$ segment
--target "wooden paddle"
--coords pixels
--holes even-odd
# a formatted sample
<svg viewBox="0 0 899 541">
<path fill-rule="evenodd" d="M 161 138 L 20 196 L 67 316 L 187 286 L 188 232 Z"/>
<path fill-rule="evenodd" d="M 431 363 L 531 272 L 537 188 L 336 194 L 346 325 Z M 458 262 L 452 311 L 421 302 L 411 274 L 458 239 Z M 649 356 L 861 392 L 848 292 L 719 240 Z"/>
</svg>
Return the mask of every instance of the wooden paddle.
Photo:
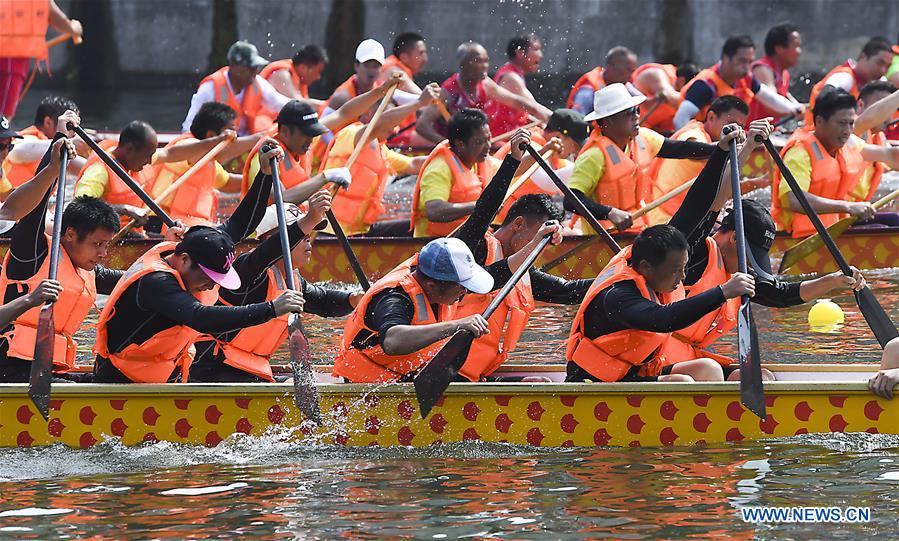
<svg viewBox="0 0 899 541">
<path fill-rule="evenodd" d="M 101 160 L 113 170 L 116 174 L 144 203 L 150 210 L 160 218 L 167 227 L 175 227 L 176 225 L 174 221 L 152 198 L 135 180 L 131 178 L 118 162 L 103 149 L 80 127 L 73 125 L 71 122 L 67 124 L 67 129 L 76 133 L 98 156 Z"/>
<path fill-rule="evenodd" d="M 632 214 L 632 219 L 638 218 L 648 213 L 688 190 L 696 180 L 694 179 L 670 191 L 653 201 L 643 206 Z M 593 236 L 584 240 L 561 255 L 543 265 L 541 269 L 543 272 L 547 272 L 567 260 L 574 255 L 601 239 L 597 236 Z"/>
<path fill-rule="evenodd" d="M 76 46 L 81 44 L 83 40 L 81 36 L 75 36 L 72 34 L 61 34 L 49 40 L 47 40 L 46 45 L 48 49 L 65 42 L 71 39 Z"/>
<path fill-rule="evenodd" d="M 322 424 L 318 393 L 315 383 L 311 357 L 301 318 L 298 314 L 294 313 L 289 316 L 290 320 L 288 328 L 288 341 L 291 357 L 290 361 L 293 373 L 295 404 L 306 417 L 312 420 L 318 425 Z M 276 207 L 286 286 L 290 289 L 296 291 L 299 284 L 295 284 L 282 190 L 277 160 L 273 157 L 270 161 L 273 181 L 273 193 Z M 265 148 L 262 152 L 267 152 L 271 148 Z"/>
<path fill-rule="evenodd" d="M 448 121 L 452 116 L 442 99 L 436 99 L 435 104 L 442 117 L 444 121 Z"/>
<path fill-rule="evenodd" d="M 430 362 L 421 369 L 414 379 L 414 385 L 421 415 L 424 420 L 433 407 L 441 397 L 449 385 L 457 376 L 459 369 L 463 366 L 475 338 L 472 332 L 465 330 L 456 332 Z M 490 303 L 481 315 L 485 319 L 489 319 L 519 281 L 530 269 L 536 259 L 551 240 L 552 235 L 546 235 L 529 255 Z"/>
<path fill-rule="evenodd" d="M 31 399 L 45 420 L 49 420 L 49 410 L 55 337 L 54 303 L 49 302 L 44 304 L 40 311 L 37 326 L 35 347 L 30 372 L 28 395 Z M 55 208 L 49 258 L 48 279 L 55 280 L 57 276 L 66 182 L 66 172 L 69 158 L 67 147 L 63 145 L 61 149 L 60 164 L 60 171 L 57 183 Z"/>
<path fill-rule="evenodd" d="M 606 230 L 600 225 L 598 221 L 584 204 L 573 192 L 558 176 L 555 172 L 540 155 L 538 150 L 530 145 L 523 143 L 519 147 L 524 151 L 530 153 L 539 166 L 543 169 L 557 187 L 572 204 L 578 212 L 597 232 L 599 236 L 616 255 L 622 249 Z"/>
<path fill-rule="evenodd" d="M 762 381 L 760 356 L 757 335 L 751 312 L 750 296 L 745 295 L 741 297 L 741 304 L 738 316 L 738 344 L 740 376 L 741 403 L 763 420 L 766 418 L 766 408 Z M 729 144 L 732 198 L 733 197 L 734 228 L 739 272 L 748 274 L 745 233 L 743 215 L 738 156 L 736 139 L 732 139 Z M 725 128 L 725 133 L 732 131 Z"/>
<path fill-rule="evenodd" d="M 488 142 L 491 146 L 499 142 L 504 141 L 510 138 L 520 129 L 525 129 L 527 130 L 542 124 L 542 121 L 538 120 L 534 120 L 524 125 L 491 138 Z"/>
<path fill-rule="evenodd" d="M 160 205 L 188 180 L 200 169 L 206 165 L 212 160 L 233 141 L 233 137 L 220 142 L 206 153 L 202 158 L 195 163 L 186 171 L 166 188 L 161 194 L 153 200 Z M 119 240 L 136 225 L 136 221 L 132 219 L 117 232 L 110 243 L 115 243 Z"/>
<path fill-rule="evenodd" d="M 784 252 L 778 271 L 779 273 L 783 273 L 788 269 L 797 263 L 816 251 L 824 244 L 824 240 L 820 234 L 816 233 L 803 240 Z M 859 221 L 859 217 L 849 216 L 844 218 L 827 228 L 828 233 L 833 240 L 840 237 L 846 230 Z M 894 201 L 899 195 L 899 190 L 895 190 L 872 204 L 876 211 Z"/>
<path fill-rule="evenodd" d="M 812 223 L 843 274 L 847 276 L 853 276 L 852 270 L 805 196 L 803 191 L 771 141 L 766 139 L 763 143 L 807 216 Z M 868 286 L 854 293 L 859 308 L 881 347 L 885 347 L 888 342 L 899 335 L 898 331 Z"/>
</svg>

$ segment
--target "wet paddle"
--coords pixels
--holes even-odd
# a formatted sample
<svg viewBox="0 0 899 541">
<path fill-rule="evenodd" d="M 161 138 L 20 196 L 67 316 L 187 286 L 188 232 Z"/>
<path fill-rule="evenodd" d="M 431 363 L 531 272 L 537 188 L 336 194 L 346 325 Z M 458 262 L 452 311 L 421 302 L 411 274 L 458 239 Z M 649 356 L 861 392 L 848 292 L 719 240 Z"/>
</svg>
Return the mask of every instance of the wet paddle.
<svg viewBox="0 0 899 541">
<path fill-rule="evenodd" d="M 462 330 L 455 333 L 452 337 L 434 357 L 414 378 L 414 385 L 422 419 L 426 418 L 433 407 L 442 396 L 449 385 L 457 376 L 467 357 L 472 344 L 475 338 L 471 332 Z M 485 319 L 489 319 L 519 281 L 530 269 L 536 259 L 551 240 L 552 235 L 548 235 L 543 238 L 490 303 L 481 315 Z"/>
<path fill-rule="evenodd" d="M 584 218 L 611 250 L 616 254 L 622 249 L 617 243 L 580 200 L 573 192 L 558 176 L 555 172 L 540 155 L 538 150 L 532 146 L 524 143 L 519 147 L 524 151 L 530 153 L 534 159 L 545 172 L 556 186 L 573 205 L 580 216 Z"/>
<path fill-rule="evenodd" d="M 769 140 L 765 140 L 764 145 L 774 161 L 807 216 L 812 223 L 843 274 L 847 276 L 852 276 L 852 270 L 805 196 L 799 185 L 777 150 Z M 859 291 L 854 292 L 858 307 L 882 348 L 892 339 L 899 336 L 899 332 L 868 286 Z"/>
<path fill-rule="evenodd" d="M 322 423 L 318 392 L 315 386 L 313 367 L 308 343 L 300 316 L 296 313 L 289 315 L 288 338 L 293 376 L 295 399 L 295 404 L 304 415 L 320 426 Z M 296 291 L 299 284 L 295 283 L 282 191 L 277 161 L 274 157 L 270 160 L 273 182 L 273 193 L 277 212 L 278 224 L 283 263 L 285 271 L 285 282 L 288 288 Z M 264 148 L 262 152 L 267 152 L 270 148 Z"/>
<path fill-rule="evenodd" d="M 816 233 L 803 240 L 784 252 L 778 271 L 779 273 L 783 273 L 788 269 L 794 265 L 819 249 L 824 244 L 824 240 L 820 234 Z M 832 239 L 838 238 L 849 228 L 859 221 L 859 217 L 849 216 L 840 220 L 826 229 Z M 895 190 L 872 204 L 875 210 L 878 210 L 889 204 L 899 196 L 899 190 Z"/>
<path fill-rule="evenodd" d="M 233 141 L 232 137 L 219 143 L 211 149 L 199 160 L 195 163 L 179 177 L 173 182 L 158 196 L 154 200 L 157 204 L 162 205 L 165 201 L 200 169 L 205 166 L 212 160 Z M 113 238 L 111 243 L 115 243 L 119 240 L 136 225 L 136 221 L 132 219 L 124 226 L 119 231 Z"/>
<path fill-rule="evenodd" d="M 49 420 L 49 410 L 55 337 L 54 304 L 48 302 L 42 306 L 38 318 L 35 347 L 30 373 L 28 394 L 31 399 L 45 420 Z M 55 280 L 57 276 L 62 226 L 66 180 L 66 172 L 69 158 L 67 149 L 64 145 L 61 149 L 59 176 L 57 182 L 53 225 L 49 258 L 48 279 Z"/>
<path fill-rule="evenodd" d="M 738 316 L 738 344 L 740 376 L 741 403 L 760 418 L 764 420 L 766 416 L 764 392 L 762 381 L 760 356 L 757 336 L 751 312 L 750 296 L 744 295 L 741 299 L 741 305 Z M 731 184 L 735 224 L 734 228 L 739 272 L 744 273 L 748 272 L 743 212 L 741 198 L 739 166 L 737 150 L 737 143 L 735 139 L 729 142 Z"/>
<path fill-rule="evenodd" d="M 98 156 L 101 160 L 113 170 L 116 174 L 144 203 L 152 212 L 161 219 L 166 226 L 173 227 L 176 225 L 174 221 L 152 198 L 135 180 L 131 178 L 118 162 L 96 143 L 80 126 L 76 126 L 72 123 L 68 123 L 67 128 L 77 134 Z"/>
</svg>

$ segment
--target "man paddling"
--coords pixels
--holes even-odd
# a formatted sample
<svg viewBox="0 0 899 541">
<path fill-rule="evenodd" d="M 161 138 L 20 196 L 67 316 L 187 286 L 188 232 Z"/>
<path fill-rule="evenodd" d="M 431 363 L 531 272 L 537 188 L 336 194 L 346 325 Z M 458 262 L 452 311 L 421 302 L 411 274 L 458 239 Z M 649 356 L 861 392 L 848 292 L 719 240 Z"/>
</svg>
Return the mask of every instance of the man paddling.
<svg viewBox="0 0 899 541">
<path fill-rule="evenodd" d="M 422 90 L 414 81 L 414 77 L 421 73 L 428 61 L 428 51 L 425 39 L 422 35 L 414 32 L 405 32 L 398 35 L 394 41 L 392 49 L 392 55 L 388 56 L 382 65 L 377 83 L 382 84 L 399 74 L 403 81 L 398 85 L 398 90 L 414 95 L 420 94 Z M 431 146 L 431 142 L 417 134 L 415 130 L 415 125 L 417 121 L 417 114 L 413 113 L 406 117 L 389 140 L 393 146 Z"/>
<path fill-rule="evenodd" d="M 619 83 L 625 85 L 632 95 L 641 95 L 639 91 L 631 85 L 632 75 L 637 68 L 637 55 L 625 46 L 616 46 L 609 50 L 605 57 L 604 66 L 598 66 L 581 76 L 572 87 L 566 102 L 566 107 L 586 115 L 594 111 L 593 99 L 595 92 L 608 85 Z"/>
<path fill-rule="evenodd" d="M 542 41 L 535 35 L 531 34 L 526 36 L 516 36 L 509 41 L 506 50 L 508 61 L 498 69 L 494 75 L 493 80 L 501 87 L 516 95 L 523 96 L 537 102 L 527 85 L 525 77 L 538 71 L 543 57 Z M 497 101 L 492 101 L 485 111 L 490 119 L 491 133 L 503 134 L 529 123 L 529 115 L 518 108 L 514 108 Z"/>
<path fill-rule="evenodd" d="M 722 47 L 720 61 L 712 67 L 703 70 L 681 90 L 683 99 L 674 118 L 675 129 L 680 129 L 692 119 L 704 120 L 708 108 L 715 98 L 724 95 L 735 95 L 751 106 L 754 100 L 760 100 L 762 104 L 778 115 L 798 114 L 804 110 L 802 106 L 777 93 L 773 88 L 760 82 L 749 70 L 755 55 L 755 44 L 748 35 L 729 36 Z"/>
<path fill-rule="evenodd" d="M 684 85 L 695 77 L 699 70 L 691 63 L 684 63 L 677 66 L 670 64 L 662 64 L 651 62 L 638 67 L 632 74 L 633 86 L 648 98 L 641 106 L 641 125 L 659 132 L 669 134 L 675 131 L 674 124 L 674 117 L 682 99 L 680 92 Z"/>
<path fill-rule="evenodd" d="M 784 161 L 803 190 L 810 204 L 826 228 L 851 214 L 860 219 L 862 224 L 899 225 L 896 213 L 878 213 L 868 200 L 877 186 L 879 175 L 871 178 L 866 163 L 882 162 L 894 169 L 899 167 L 899 147 L 892 148 L 866 143 L 852 133 L 856 117 L 856 99 L 844 90 L 830 87 L 818 96 L 813 110 L 814 125 L 794 133 L 781 151 Z M 814 233 L 815 229 L 779 171 L 772 180 L 772 214 L 779 227 L 798 239 Z"/>
<path fill-rule="evenodd" d="M 194 226 L 187 231 L 179 242 L 163 242 L 150 249 L 131 266 L 113 290 L 100 316 L 94 350 L 96 354 L 94 381 L 108 383 L 165 383 L 171 379 L 185 381 L 194 351 L 191 345 L 200 334 L 219 333 L 260 324 L 302 308 L 302 295 L 293 291 L 286 291 L 274 300 L 241 306 L 215 306 L 219 287 L 234 289 L 241 287 L 240 278 L 232 266 L 235 257 L 234 242 L 243 240 L 257 227 L 263 216 L 272 185 L 269 158 L 284 156 L 280 147 L 275 146 L 259 156 L 261 165 L 259 177 L 228 220 L 218 227 Z"/>
<path fill-rule="evenodd" d="M 764 41 L 765 56 L 753 62 L 750 67 L 752 75 L 761 83 L 769 86 L 794 103 L 799 103 L 789 92 L 790 82 L 790 74 L 788 70 L 796 66 L 802 53 L 801 44 L 802 42 L 798 27 L 791 23 L 787 22 L 776 25 L 769 29 Z M 764 105 L 761 100 L 753 100 L 750 108 L 749 121 L 763 118 L 772 117 L 777 121 L 777 116 L 774 111 Z"/>
<path fill-rule="evenodd" d="M 365 39 L 357 46 L 354 65 L 354 74 L 338 86 L 324 105 L 321 114 L 322 119 L 326 117 L 352 98 L 368 92 L 374 88 L 378 79 L 381 68 L 385 61 L 385 53 L 383 45 L 374 39 Z"/>
<path fill-rule="evenodd" d="M 309 98 L 309 86 L 319 80 L 328 61 L 327 53 L 319 46 L 314 44 L 309 44 L 297 51 L 291 59 L 285 59 L 271 62 L 262 69 L 260 76 L 271 84 L 274 89 L 288 98 L 305 100 L 317 108 L 323 105 L 325 101 Z M 277 111 L 268 113 L 273 118 L 277 115 Z"/>
</svg>

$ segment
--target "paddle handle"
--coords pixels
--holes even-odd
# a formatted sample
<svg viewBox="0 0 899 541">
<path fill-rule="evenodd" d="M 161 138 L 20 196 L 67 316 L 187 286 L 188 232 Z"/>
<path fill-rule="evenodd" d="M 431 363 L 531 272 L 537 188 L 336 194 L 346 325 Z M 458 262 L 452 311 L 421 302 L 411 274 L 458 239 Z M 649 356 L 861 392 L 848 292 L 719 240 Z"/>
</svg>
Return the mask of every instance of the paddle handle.
<svg viewBox="0 0 899 541">
<path fill-rule="evenodd" d="M 735 237 L 739 272 L 746 273 L 748 269 L 746 253 L 746 246 L 742 204 L 741 199 L 739 166 L 737 152 L 737 142 L 733 138 L 729 143 L 729 153 L 730 155 L 729 164 L 731 176 L 731 184 L 733 203 L 733 209 L 735 225 Z M 725 128 L 724 133 L 730 133 L 731 130 Z"/>
<path fill-rule="evenodd" d="M 527 257 L 524 261 L 487 307 L 482 314 L 483 319 L 489 319 L 515 286 L 530 269 L 545 247 L 548 245 L 552 238 L 552 234 L 547 234 Z"/>
<path fill-rule="evenodd" d="M 273 185 L 273 194 L 278 222 L 279 238 L 281 246 L 283 263 L 285 271 L 285 282 L 288 289 L 296 290 L 296 285 L 294 277 L 291 254 L 291 249 L 288 234 L 284 206 L 281 182 L 276 158 L 270 158 L 270 165 L 272 173 Z M 262 152 L 266 152 L 270 149 L 265 147 Z"/>
<path fill-rule="evenodd" d="M 435 104 L 442 117 L 444 121 L 448 121 L 452 116 L 443 100 L 438 98 L 435 102 Z"/>
<path fill-rule="evenodd" d="M 899 189 L 898 189 L 891 192 L 883 197 L 872 204 L 872 205 L 876 211 L 887 205 L 896 199 L 899 195 Z"/>
<path fill-rule="evenodd" d="M 147 207 L 151 210 L 169 227 L 175 227 L 175 222 L 152 198 L 149 194 L 140 187 L 108 153 L 104 150 L 80 127 L 75 125 L 70 122 L 67 126 L 68 129 L 74 131 L 98 156 L 103 162 L 113 170 L 116 174 L 144 203 Z"/>
<path fill-rule="evenodd" d="M 795 119 L 796 117 L 795 112 L 794 114 L 790 114 L 779 119 L 773 126 L 774 129 L 781 127 L 791 121 Z"/>
<path fill-rule="evenodd" d="M 524 125 L 508 131 L 504 133 L 491 138 L 488 142 L 492 145 L 510 138 L 520 129 L 530 129 L 534 127 L 539 126 L 542 122 L 539 120 L 534 120 Z"/>
<path fill-rule="evenodd" d="M 56 191 L 56 198 L 50 250 L 48 276 L 49 280 L 55 280 L 58 273 L 58 266 L 60 250 L 60 242 L 62 230 L 62 219 L 63 215 L 67 170 L 69 160 L 68 149 L 64 144 L 61 149 L 60 162 L 60 169 Z"/>
<path fill-rule="evenodd" d="M 531 154 L 534 159 L 547 174 L 556 186 L 572 203 L 582 217 L 585 218 L 610 249 L 616 253 L 620 252 L 621 248 L 618 244 L 605 229 L 600 225 L 598 221 L 593 215 L 567 185 L 560 179 L 556 173 L 546 162 L 540 155 L 538 151 L 529 144 L 522 143 L 521 150 L 526 151 Z"/>
<path fill-rule="evenodd" d="M 359 140 L 354 148 L 352 153 L 344 166 L 348 169 L 352 167 L 362 151 L 367 145 L 372 132 L 375 125 L 382 115 L 393 96 L 398 85 L 394 84 L 386 92 L 374 114 L 371 119 L 365 127 Z"/>
<path fill-rule="evenodd" d="M 812 223 L 828 250 L 831 254 L 841 271 L 847 276 L 853 276 L 852 271 L 848 263 L 843 256 L 815 211 L 811 206 L 801 188 L 792 173 L 786 165 L 777 150 L 769 139 L 764 139 L 763 143 L 784 178 L 787 182 L 791 190 L 808 218 Z"/>
<path fill-rule="evenodd" d="M 332 229 L 340 244 L 358 280 L 364 291 L 370 290 L 370 283 L 361 265 L 350 244 L 349 240 L 332 210 L 329 209 L 326 213 L 326 217 L 331 225 Z"/>
<path fill-rule="evenodd" d="M 505 196 L 502 204 L 505 204 L 512 195 L 525 183 L 526 183 L 539 167 L 539 164 L 535 162 L 509 187 Z M 554 153 L 554 149 L 550 149 L 541 156 L 546 160 L 550 159 Z"/>
</svg>

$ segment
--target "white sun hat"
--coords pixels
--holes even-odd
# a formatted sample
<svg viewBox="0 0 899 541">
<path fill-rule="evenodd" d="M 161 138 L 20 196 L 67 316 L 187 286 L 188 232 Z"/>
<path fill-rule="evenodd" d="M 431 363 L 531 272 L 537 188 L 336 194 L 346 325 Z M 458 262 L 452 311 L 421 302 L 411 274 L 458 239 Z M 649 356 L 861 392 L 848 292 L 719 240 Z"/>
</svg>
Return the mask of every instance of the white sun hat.
<svg viewBox="0 0 899 541">
<path fill-rule="evenodd" d="M 646 100 L 646 96 L 632 96 L 623 83 L 615 83 L 606 86 L 598 90 L 594 94 L 594 110 L 584 117 L 585 122 L 605 118 L 639 105 Z"/>
</svg>

